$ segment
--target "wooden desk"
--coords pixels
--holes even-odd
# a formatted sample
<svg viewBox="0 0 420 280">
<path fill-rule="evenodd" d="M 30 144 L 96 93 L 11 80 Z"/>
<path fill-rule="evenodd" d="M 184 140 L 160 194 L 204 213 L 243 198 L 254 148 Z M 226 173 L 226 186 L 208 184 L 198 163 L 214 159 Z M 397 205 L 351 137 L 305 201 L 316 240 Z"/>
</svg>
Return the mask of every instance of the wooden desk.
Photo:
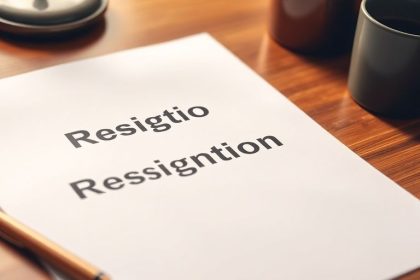
<svg viewBox="0 0 420 280">
<path fill-rule="evenodd" d="M 120 50 L 142 46 L 205 31 L 210 33 L 265 79 L 279 90 L 322 126 L 363 158 L 414 195 L 420 198 L 420 120 L 395 120 L 380 118 L 370 114 L 355 104 L 347 92 L 346 83 L 349 60 L 349 54 L 326 58 L 312 58 L 297 55 L 279 46 L 271 40 L 266 27 L 267 22 L 268 0 L 133 0 L 111 1 L 105 22 L 90 30 L 66 40 L 61 39 L 46 41 L 26 41 L 0 37 L 0 78 L 65 62 L 114 52 Z M 49 279 L 46 273 L 20 252 L 0 240 L 0 279 Z M 401 279 L 420 279 L 420 270 L 415 273 Z"/>
</svg>

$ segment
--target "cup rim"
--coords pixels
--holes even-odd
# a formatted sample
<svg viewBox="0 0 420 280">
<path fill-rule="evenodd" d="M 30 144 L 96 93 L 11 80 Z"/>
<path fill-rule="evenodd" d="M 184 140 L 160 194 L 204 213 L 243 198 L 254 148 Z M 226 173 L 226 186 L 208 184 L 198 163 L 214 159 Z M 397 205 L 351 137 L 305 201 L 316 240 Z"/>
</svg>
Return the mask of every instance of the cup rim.
<svg viewBox="0 0 420 280">
<path fill-rule="evenodd" d="M 401 36 L 414 38 L 415 39 L 420 39 L 420 35 L 405 32 L 389 27 L 375 19 L 367 10 L 366 7 L 366 2 L 369 0 L 363 0 L 361 6 L 361 8 L 365 16 L 373 23 L 381 28 L 399 35 Z"/>
</svg>

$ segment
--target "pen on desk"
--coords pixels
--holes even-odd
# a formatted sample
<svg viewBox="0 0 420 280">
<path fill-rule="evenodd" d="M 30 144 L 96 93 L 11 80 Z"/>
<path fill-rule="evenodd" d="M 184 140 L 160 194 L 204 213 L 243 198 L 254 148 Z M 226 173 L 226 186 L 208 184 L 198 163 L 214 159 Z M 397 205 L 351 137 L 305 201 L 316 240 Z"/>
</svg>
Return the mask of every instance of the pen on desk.
<svg viewBox="0 0 420 280">
<path fill-rule="evenodd" d="M 67 276 L 71 277 L 72 279 L 85 280 L 109 280 L 111 279 L 98 269 L 85 261 L 75 256 L 51 241 L 47 239 L 40 234 L 30 229 L 26 226 L 18 222 L 7 214 L 0 210 L 0 235 L 4 234 L 8 240 L 10 239 L 27 249 Z"/>
</svg>

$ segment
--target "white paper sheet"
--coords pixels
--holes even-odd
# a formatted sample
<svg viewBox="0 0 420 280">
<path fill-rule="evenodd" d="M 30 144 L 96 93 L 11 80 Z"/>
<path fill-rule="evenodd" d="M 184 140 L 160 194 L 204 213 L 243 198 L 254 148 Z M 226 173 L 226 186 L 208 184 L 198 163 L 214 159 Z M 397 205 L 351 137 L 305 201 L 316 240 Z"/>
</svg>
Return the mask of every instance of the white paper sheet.
<svg viewBox="0 0 420 280">
<path fill-rule="evenodd" d="M 115 279 L 198 279 L 202 280 L 309 279 L 386 279 L 420 266 L 420 208 L 419 201 L 357 156 L 319 126 L 207 34 L 202 34 L 167 43 L 127 51 L 50 68 L 0 80 L 1 159 L 0 204 L 8 213 L 73 252 L 107 271 Z M 184 158 L 197 172 L 190 176 L 182 176 L 170 165 L 172 161 Z M 166 131 L 154 132 L 144 119 L 158 115 L 172 126 Z M 85 189 L 83 200 L 69 184 L 86 179 L 93 180 L 76 186 L 82 188 L 95 180 L 97 192 Z M 81 130 L 88 131 L 90 142 L 78 139 L 79 149 L 64 135 Z M 206 152 L 213 160 L 201 158 L 202 168 L 190 157 Z M 147 131 L 141 131 L 131 117 L 136 117 Z M 112 190 L 103 186 L 103 181 L 110 177 L 118 177 L 107 181 Z M 226 150 L 222 143 L 227 143 L 238 157 Z M 94 134 L 101 129 L 112 129 L 100 132 L 101 140 Z M 176 113 L 175 105 L 189 120 Z M 128 135 L 134 126 L 136 133 Z M 223 156 L 216 154 L 219 147 Z M 72 134 L 74 139 L 82 134 Z"/>
</svg>

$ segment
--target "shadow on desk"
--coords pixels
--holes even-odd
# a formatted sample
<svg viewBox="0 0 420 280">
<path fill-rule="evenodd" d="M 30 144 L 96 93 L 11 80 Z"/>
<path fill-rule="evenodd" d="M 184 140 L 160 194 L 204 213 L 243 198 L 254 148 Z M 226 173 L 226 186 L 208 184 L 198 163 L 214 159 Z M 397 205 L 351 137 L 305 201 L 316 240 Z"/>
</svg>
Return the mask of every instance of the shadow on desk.
<svg viewBox="0 0 420 280">
<path fill-rule="evenodd" d="M 309 55 L 299 55 L 301 59 L 308 63 L 313 65 L 333 74 L 337 77 L 346 81 L 347 84 L 349 68 L 350 66 L 351 54 L 350 51 L 346 52 L 331 54 Z M 361 106 L 353 100 L 355 104 L 363 109 L 367 114 L 371 114 L 410 137 L 414 142 L 420 143 L 420 110 L 416 115 L 395 117 L 384 116 L 369 111 Z M 345 92 L 351 96 L 349 91 Z"/>
<path fill-rule="evenodd" d="M 29 36 L 10 34 L 3 34 L 1 39 L 22 49 L 47 50 L 55 53 L 62 52 L 72 51 L 89 46 L 99 40 L 104 35 L 106 28 L 106 21 L 103 19 L 92 25 L 76 30 L 63 33 L 59 33 L 50 35 Z"/>
<path fill-rule="evenodd" d="M 420 117 L 418 116 L 411 118 L 399 118 L 401 119 L 395 118 L 383 117 L 379 116 L 380 119 L 385 122 L 399 130 L 403 133 L 410 136 L 412 140 L 418 143 L 420 143 Z"/>
<path fill-rule="evenodd" d="M 32 254 L 11 244 L 4 240 L 0 238 L 0 258 L 3 264 L 0 270 L 0 278 L 5 280 L 20 279 L 45 280 L 52 279 L 48 273 Z"/>
</svg>

